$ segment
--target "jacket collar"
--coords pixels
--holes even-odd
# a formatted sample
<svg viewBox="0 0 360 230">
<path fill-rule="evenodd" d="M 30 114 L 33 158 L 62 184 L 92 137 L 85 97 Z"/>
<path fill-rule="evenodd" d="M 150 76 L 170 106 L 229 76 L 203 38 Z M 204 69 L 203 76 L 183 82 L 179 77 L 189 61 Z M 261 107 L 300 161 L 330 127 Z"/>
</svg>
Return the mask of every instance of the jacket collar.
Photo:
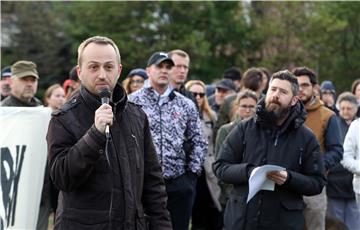
<svg viewBox="0 0 360 230">
<path fill-rule="evenodd" d="M 14 106 L 23 107 L 33 107 L 42 106 L 42 104 L 40 100 L 35 97 L 31 98 L 30 102 L 26 102 L 22 101 L 13 95 L 12 94 L 8 96 L 10 98 L 6 99 L 12 102 L 10 103 Z"/>
<path fill-rule="evenodd" d="M 117 84 L 116 85 L 113 91 L 112 97 L 110 100 L 110 104 L 113 108 L 114 111 L 118 111 L 120 112 L 124 110 L 127 104 L 127 97 L 126 93 L 124 89 L 121 85 Z M 95 95 L 91 93 L 82 85 L 80 89 L 80 94 L 83 99 L 84 99 L 85 103 L 91 110 L 95 110 L 101 106 L 101 98 L 97 95 Z"/>
<path fill-rule="evenodd" d="M 175 90 L 169 86 L 166 91 L 163 95 L 159 95 L 153 88 L 150 84 L 143 88 L 143 89 L 148 98 L 154 103 L 158 103 L 158 102 L 161 96 L 166 97 L 163 101 L 163 103 L 165 103 L 174 99 L 176 96 Z"/>
<path fill-rule="evenodd" d="M 309 111 L 316 110 L 320 107 L 324 105 L 324 104 L 320 99 L 319 97 L 314 97 L 309 105 L 306 106 L 306 110 Z"/>
</svg>

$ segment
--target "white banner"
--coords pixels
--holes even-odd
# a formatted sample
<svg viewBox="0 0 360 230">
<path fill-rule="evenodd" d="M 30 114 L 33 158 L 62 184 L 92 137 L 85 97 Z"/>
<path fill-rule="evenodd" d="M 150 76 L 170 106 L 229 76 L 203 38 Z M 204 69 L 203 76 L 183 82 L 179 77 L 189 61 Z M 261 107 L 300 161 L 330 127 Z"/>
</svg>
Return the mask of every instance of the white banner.
<svg viewBox="0 0 360 230">
<path fill-rule="evenodd" d="M 0 192 L 0 216 L 1 218 L 0 229 L 35 229 L 36 225 L 39 208 L 46 162 L 47 158 L 47 152 L 46 135 L 49 121 L 51 117 L 51 109 L 42 107 L 0 107 L 0 146 L 1 150 L 0 163 L 1 169 L 0 177 L 1 181 Z"/>
</svg>

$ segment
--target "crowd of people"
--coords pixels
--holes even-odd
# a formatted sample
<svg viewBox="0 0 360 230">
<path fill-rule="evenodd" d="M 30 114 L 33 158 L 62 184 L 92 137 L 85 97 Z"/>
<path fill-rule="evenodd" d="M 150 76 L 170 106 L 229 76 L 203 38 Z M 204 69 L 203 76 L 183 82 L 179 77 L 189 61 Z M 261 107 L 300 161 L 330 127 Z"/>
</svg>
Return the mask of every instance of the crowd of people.
<svg viewBox="0 0 360 230">
<path fill-rule="evenodd" d="M 37 229 L 48 229 L 49 214 L 55 213 L 55 229 L 173 229 L 177 230 L 266 229 L 294 229 L 325 230 L 332 224 L 338 229 L 360 229 L 360 117 L 360 79 L 355 80 L 350 90 L 339 94 L 331 81 L 323 81 L 320 85 L 316 72 L 306 67 L 298 67 L 273 73 L 262 67 L 251 67 L 243 73 L 238 67 L 225 68 L 223 75 L 215 82 L 208 85 L 197 79 L 189 80 L 190 56 L 184 50 L 156 51 L 149 57 L 145 68 L 135 68 L 128 73 L 125 79 L 121 80 L 122 66 L 120 51 L 111 38 L 96 36 L 85 40 L 78 48 L 78 63 L 69 72 L 69 77 L 65 82 L 53 84 L 46 90 L 42 101 L 35 97 L 40 79 L 35 62 L 21 60 L 1 70 L 1 106 L 15 106 L 24 107 L 49 106 L 53 112 L 47 133 L 48 157 L 37 225 Z M 274 186 L 272 190 L 261 190 L 248 201 L 249 179 L 262 165 L 280 165 L 282 170 L 266 172 L 266 181 Z"/>
</svg>

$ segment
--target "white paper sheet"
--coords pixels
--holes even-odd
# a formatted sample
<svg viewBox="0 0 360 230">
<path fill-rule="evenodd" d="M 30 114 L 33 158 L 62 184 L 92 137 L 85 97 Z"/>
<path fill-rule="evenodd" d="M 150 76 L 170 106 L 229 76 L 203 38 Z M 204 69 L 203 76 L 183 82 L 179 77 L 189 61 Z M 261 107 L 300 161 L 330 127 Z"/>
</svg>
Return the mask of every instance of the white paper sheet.
<svg viewBox="0 0 360 230">
<path fill-rule="evenodd" d="M 274 191 L 275 186 L 275 182 L 271 181 L 272 180 L 267 179 L 267 173 L 271 171 L 281 171 L 286 169 L 282 167 L 275 165 L 262 165 L 264 166 L 257 167 L 252 171 L 249 180 L 249 192 L 247 200 L 247 203 L 255 196 L 257 192 L 261 190 L 265 190 Z"/>
</svg>

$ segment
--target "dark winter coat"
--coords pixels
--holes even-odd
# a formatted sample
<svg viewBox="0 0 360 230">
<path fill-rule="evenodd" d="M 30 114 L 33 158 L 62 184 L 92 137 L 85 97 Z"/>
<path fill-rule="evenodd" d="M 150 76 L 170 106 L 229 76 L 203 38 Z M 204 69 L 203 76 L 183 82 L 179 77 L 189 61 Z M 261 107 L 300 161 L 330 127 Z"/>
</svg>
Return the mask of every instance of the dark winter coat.
<svg viewBox="0 0 360 230">
<path fill-rule="evenodd" d="M 327 183 L 326 188 L 327 196 L 337 199 L 344 199 L 355 200 L 355 194 L 353 190 L 353 186 L 352 182 L 353 178 L 353 173 L 344 168 L 341 163 L 337 163 L 335 166 L 330 169 L 327 178 Z M 344 119 L 340 117 L 336 117 L 339 125 L 340 131 L 341 143 L 343 143 L 347 132 L 350 125 L 346 123 Z"/>
<path fill-rule="evenodd" d="M 264 112 L 264 100 L 261 100 L 258 105 L 256 117 L 241 122 L 232 130 L 221 147 L 218 160 L 214 164 L 215 173 L 223 182 L 233 184 L 234 188 L 227 204 L 224 215 L 224 223 L 225 229 L 241 229 L 245 230 L 256 229 L 272 229 L 276 230 L 295 229 L 303 229 L 304 224 L 303 211 L 304 205 L 302 195 L 315 195 L 321 192 L 325 183 L 324 164 L 320 155 L 320 148 L 313 133 L 303 125 L 305 118 L 305 110 L 300 102 L 291 108 L 290 115 L 281 127 L 274 127 Z M 275 185 L 275 191 L 260 191 L 246 204 L 248 192 L 248 179 L 252 168 L 267 164 L 279 165 L 287 169 L 288 178 L 282 186 Z"/>
<path fill-rule="evenodd" d="M 61 111 L 54 115 L 50 122 L 47 137 L 51 170 L 51 176 L 56 186 L 61 190 L 59 200 L 55 229 L 69 230 L 74 229 L 122 229 L 127 230 L 138 229 L 156 229 L 172 229 L 169 213 L 166 208 L 167 197 L 160 167 L 150 133 L 148 121 L 145 114 L 140 107 L 127 102 L 127 96 L 123 88 L 117 84 L 113 94 L 113 103 L 114 123 L 110 128 L 111 140 L 107 143 L 105 135 L 99 132 L 94 125 L 94 118 L 95 110 L 101 105 L 100 98 L 94 96 L 82 87 L 79 93 L 72 98 L 66 103 Z M 107 151 L 111 168 L 109 166 L 106 153 Z"/>
</svg>

